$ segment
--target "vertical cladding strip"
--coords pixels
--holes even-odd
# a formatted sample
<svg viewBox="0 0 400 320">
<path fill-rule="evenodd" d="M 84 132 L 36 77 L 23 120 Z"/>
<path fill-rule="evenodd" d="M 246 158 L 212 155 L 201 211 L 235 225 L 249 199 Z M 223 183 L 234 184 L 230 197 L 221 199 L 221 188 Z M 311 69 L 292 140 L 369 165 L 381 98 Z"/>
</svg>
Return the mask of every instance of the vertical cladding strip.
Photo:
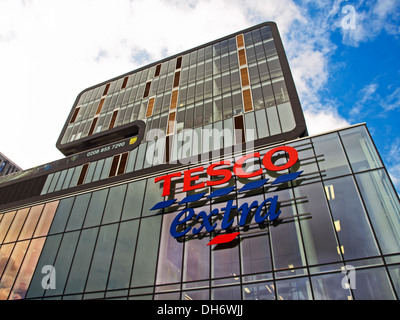
<svg viewBox="0 0 400 320">
<path fill-rule="evenodd" d="M 253 110 L 252 96 L 251 91 L 249 87 L 250 85 L 246 54 L 245 48 L 244 37 L 242 33 L 236 37 L 236 41 L 240 71 L 241 84 L 242 90 L 243 100 L 243 104 L 244 112 L 248 112 Z"/>
</svg>

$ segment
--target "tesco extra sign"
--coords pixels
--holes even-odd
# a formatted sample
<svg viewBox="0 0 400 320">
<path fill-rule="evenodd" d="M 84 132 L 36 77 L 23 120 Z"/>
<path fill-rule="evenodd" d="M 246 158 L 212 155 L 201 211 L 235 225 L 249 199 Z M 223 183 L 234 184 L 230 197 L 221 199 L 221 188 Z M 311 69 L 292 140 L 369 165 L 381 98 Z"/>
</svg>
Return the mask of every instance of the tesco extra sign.
<svg viewBox="0 0 400 320">
<path fill-rule="evenodd" d="M 233 174 L 241 178 L 250 178 L 261 176 L 263 172 L 262 168 L 252 172 L 245 172 L 243 168 L 247 160 L 256 158 L 261 159 L 263 165 L 266 170 L 275 172 L 291 168 L 298 162 L 298 154 L 297 150 L 289 146 L 279 146 L 270 150 L 261 158 L 260 153 L 256 152 L 245 155 L 239 158 L 233 165 L 233 171 L 222 166 L 231 166 L 231 161 L 227 160 L 217 162 L 210 164 L 207 168 L 201 166 L 178 172 L 172 173 L 155 178 L 155 182 L 163 182 L 163 191 L 162 196 L 171 196 L 171 183 L 173 178 L 179 178 L 183 177 L 183 192 L 199 189 L 209 186 L 211 187 L 221 185 L 227 182 L 231 179 Z M 266 198 L 263 202 L 254 201 L 251 203 L 243 203 L 239 208 L 233 204 L 233 200 L 229 200 L 221 210 L 224 213 L 221 224 L 221 229 L 225 230 L 232 226 L 234 220 L 230 219 L 231 210 L 236 210 L 240 213 L 239 226 L 245 225 L 249 212 L 255 208 L 254 219 L 256 223 L 262 223 L 267 219 L 273 221 L 279 216 L 281 212 L 278 208 L 278 195 Z M 202 231 L 212 232 L 217 226 L 217 222 L 212 223 L 211 217 L 221 214 L 219 209 L 214 209 L 209 213 L 202 211 L 196 214 L 193 208 L 189 207 L 177 214 L 171 224 L 170 233 L 173 237 L 178 238 L 186 235 L 191 232 L 194 236 Z M 269 178 L 250 182 L 243 186 L 238 192 L 243 192 L 261 187 L 268 182 Z M 277 184 L 295 180 L 303 171 L 281 175 L 270 184 Z M 226 234 L 215 237 L 209 244 L 217 244 L 232 241 L 240 232 Z M 273 156 L 278 152 L 285 152 L 287 156 L 287 162 L 281 165 L 275 165 L 273 162 Z M 212 198 L 228 194 L 233 191 L 235 187 L 218 189 L 210 194 L 207 198 Z M 207 193 L 201 193 L 189 196 L 178 202 L 181 204 L 198 201 Z M 162 201 L 156 204 L 151 210 L 157 210 L 168 207 L 175 203 L 176 199 Z M 196 220 L 203 221 L 199 227 L 187 226 L 186 229 L 178 231 L 178 227 L 185 224 L 191 220 Z M 206 172 L 208 177 L 207 181 L 200 181 L 200 174 Z"/>
</svg>

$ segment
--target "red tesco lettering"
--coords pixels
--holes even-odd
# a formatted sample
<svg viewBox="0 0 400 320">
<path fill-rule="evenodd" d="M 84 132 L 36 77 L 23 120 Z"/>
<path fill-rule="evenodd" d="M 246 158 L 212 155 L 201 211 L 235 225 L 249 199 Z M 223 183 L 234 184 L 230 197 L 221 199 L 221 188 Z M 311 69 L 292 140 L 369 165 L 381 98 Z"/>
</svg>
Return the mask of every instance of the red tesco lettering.
<svg viewBox="0 0 400 320">
<path fill-rule="evenodd" d="M 217 168 L 221 166 L 230 166 L 231 162 L 227 160 L 224 161 L 217 162 L 208 166 L 206 172 L 209 177 L 222 177 L 218 180 L 211 180 L 199 182 L 200 178 L 199 172 L 200 173 L 204 172 L 204 167 L 202 166 L 183 171 L 183 190 L 184 192 L 201 188 L 208 186 L 216 186 L 228 182 L 232 176 L 232 172 L 227 168 Z M 278 171 L 288 169 L 298 162 L 298 154 L 297 150 L 289 146 L 279 146 L 268 151 L 262 158 L 262 163 L 265 168 L 270 171 Z M 247 160 L 255 158 L 261 158 L 259 152 L 248 154 L 238 159 L 233 166 L 233 173 L 237 176 L 243 178 L 248 178 L 257 176 L 262 174 L 263 170 L 261 168 L 253 172 L 246 172 L 243 170 L 243 166 Z M 182 177 L 182 172 L 176 172 L 155 178 L 155 182 L 164 181 L 163 192 L 162 196 L 168 196 L 171 192 L 171 182 L 173 177 Z M 288 157 L 288 161 L 282 165 L 275 165 L 272 160 L 273 155 L 278 151 L 283 151 L 287 153 Z"/>
</svg>

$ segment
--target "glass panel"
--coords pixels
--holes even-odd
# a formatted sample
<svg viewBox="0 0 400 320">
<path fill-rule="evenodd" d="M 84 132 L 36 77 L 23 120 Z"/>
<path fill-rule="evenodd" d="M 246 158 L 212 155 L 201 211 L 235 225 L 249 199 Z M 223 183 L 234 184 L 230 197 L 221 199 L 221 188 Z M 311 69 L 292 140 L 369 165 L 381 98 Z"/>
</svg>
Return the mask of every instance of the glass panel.
<svg viewBox="0 0 400 320">
<path fill-rule="evenodd" d="M 154 182 L 154 178 L 151 178 L 147 179 L 147 185 L 146 189 L 145 196 L 142 213 L 144 217 L 149 216 L 147 215 L 158 213 L 155 211 L 151 211 L 150 209 L 157 203 L 164 200 L 162 196 L 163 188 L 163 182 L 161 181 L 156 183 Z"/>
<path fill-rule="evenodd" d="M 20 267 L 26 252 L 28 246 L 30 241 L 17 242 L 2 277 L 0 283 L 0 300 L 6 300 L 10 292 L 16 276 Z"/>
<path fill-rule="evenodd" d="M 163 216 L 162 236 L 161 237 L 159 255 L 157 273 L 157 279 L 156 284 L 163 284 L 179 282 L 181 281 L 182 260 L 183 248 L 183 242 L 178 242 L 175 238 L 170 235 L 170 228 L 172 221 L 175 217 L 175 214 L 167 214 Z"/>
<path fill-rule="evenodd" d="M 36 225 L 38 221 L 44 205 L 40 205 L 38 206 L 32 207 L 29 213 L 24 226 L 19 237 L 19 240 L 25 240 L 31 238 L 35 229 Z"/>
<path fill-rule="evenodd" d="M 55 213 L 58 207 L 59 201 L 53 201 L 55 202 L 47 203 L 45 206 L 35 231 L 34 237 L 38 237 L 47 235 L 49 231 L 50 225 L 52 224 Z"/>
<path fill-rule="evenodd" d="M 325 171 L 321 173 L 323 178 L 329 178 L 337 176 L 351 173 L 344 151 L 341 144 L 337 133 L 334 133 L 312 138 L 316 156 L 323 156 L 317 159 L 321 170 Z"/>
<path fill-rule="evenodd" d="M 111 269 L 107 287 L 109 289 L 116 289 L 129 287 L 130 280 L 135 250 L 138 231 L 138 227 L 139 221 L 135 220 L 133 221 L 125 222 L 120 224 L 119 232 L 117 240 Z"/>
<path fill-rule="evenodd" d="M 122 185 L 110 188 L 110 189 L 105 210 L 102 221 L 102 224 L 115 222 L 119 221 L 121 215 L 123 203 L 124 203 L 125 194 L 127 186 L 125 183 L 124 185 Z"/>
<path fill-rule="evenodd" d="M 237 277 L 240 273 L 240 269 L 239 252 L 238 247 L 236 242 L 232 242 L 220 245 L 212 251 L 212 270 L 211 270 L 213 278 L 226 277 Z M 238 278 L 234 279 L 227 281 L 233 282 L 231 281 L 238 282 L 239 280 Z M 239 290 L 239 296 L 240 294 L 240 288 Z"/>
<path fill-rule="evenodd" d="M 341 137 L 347 154 L 351 165 L 354 172 L 358 172 L 370 169 L 377 168 L 382 166 L 381 162 L 374 146 L 367 132 L 365 127 L 357 127 L 338 132 Z"/>
<path fill-rule="evenodd" d="M 83 292 L 85 285 L 92 257 L 93 250 L 95 245 L 96 238 L 98 233 L 98 228 L 91 228 L 82 231 L 74 258 L 73 262 L 66 287 L 65 294 Z"/>
<path fill-rule="evenodd" d="M 6 266 L 12 251 L 14 247 L 15 243 L 9 243 L 11 244 L 2 245 L 0 249 L 0 279 Z M 0 293 L 0 300 L 3 300 L 2 294 Z"/>
<path fill-rule="evenodd" d="M 248 284 L 243 287 L 243 299 L 246 300 L 275 300 L 275 287 L 273 283 L 271 282 L 262 282 L 264 283 Z"/>
<path fill-rule="evenodd" d="M 258 136 L 260 139 L 269 136 L 269 132 L 266 115 L 264 108 L 255 112 L 255 117 L 257 124 L 257 130 Z"/>
<path fill-rule="evenodd" d="M 16 211 L 12 211 L 14 212 L 9 212 L 4 214 L 3 218 L 0 224 L 0 243 L 2 243 L 12 222 Z"/>
<path fill-rule="evenodd" d="M 209 277 L 210 248 L 206 245 L 209 241 L 209 237 L 205 237 L 204 239 L 195 239 L 186 242 L 185 247 L 185 251 L 183 267 L 184 269 L 183 281 L 192 281 L 206 279 L 210 278 Z"/>
<path fill-rule="evenodd" d="M 283 132 L 288 132 L 294 129 L 296 125 L 293 113 L 290 102 L 286 102 L 288 103 L 281 104 L 277 106 L 280 120 Z"/>
<path fill-rule="evenodd" d="M 394 293 L 393 291 L 387 274 L 385 268 L 373 268 L 375 269 L 355 270 L 356 282 L 356 287 L 353 291 L 354 296 L 355 300 L 391 300 L 395 299 Z"/>
<path fill-rule="evenodd" d="M 16 214 L 13 222 L 10 228 L 4 241 L 5 243 L 9 242 L 13 242 L 16 241 L 22 228 L 24 222 L 29 211 L 29 208 L 24 208 L 26 209 L 18 210 Z"/>
<path fill-rule="evenodd" d="M 94 291 L 105 290 L 109 272 L 112 257 L 118 225 L 117 224 L 114 224 L 101 227 L 97 241 L 96 247 L 91 265 L 91 267 L 86 286 L 86 291 Z"/>
<path fill-rule="evenodd" d="M 122 220 L 137 218 L 141 216 L 142 203 L 144 196 L 145 187 L 146 181 L 145 179 L 139 181 L 133 182 L 128 185 L 125 200 L 122 216 Z"/>
<path fill-rule="evenodd" d="M 319 300 L 351 300 L 352 296 L 349 288 L 345 289 L 347 288 L 342 287 L 342 281 L 345 277 L 345 273 L 333 273 L 335 274 L 330 274 L 315 276 L 311 277 L 311 279 L 314 295 L 314 299 Z"/>
<path fill-rule="evenodd" d="M 299 213 L 310 215 L 300 218 L 300 222 L 308 264 L 320 264 L 333 262 L 342 260 L 337 250 L 338 246 L 335 235 L 334 227 L 333 227 L 322 184 L 317 183 L 308 185 L 300 186 L 294 189 L 296 198 L 304 197 L 306 198 L 298 201 L 297 202 Z"/>
<path fill-rule="evenodd" d="M 270 228 L 272 249 L 273 253 L 274 269 L 277 270 L 287 270 L 285 275 L 292 276 L 298 272 L 302 273 L 302 269 L 297 271 L 292 268 L 300 267 L 305 265 L 305 257 L 302 246 L 302 241 L 300 231 L 300 226 L 297 218 L 293 217 L 296 213 L 296 209 L 292 201 L 284 203 L 281 202 L 292 199 L 291 190 L 274 191 L 274 195 L 278 196 L 281 213 L 278 219 L 285 219 L 276 222 L 273 228 Z"/>
<path fill-rule="evenodd" d="M 63 293 L 66 281 L 69 273 L 70 267 L 74 254 L 76 246 L 79 236 L 79 231 L 65 233 L 63 237 L 62 242 L 60 246 L 54 266 L 56 273 L 56 285 L 55 289 L 47 289 L 44 296 L 60 295 Z M 52 261 L 49 265 L 53 265 Z"/>
<path fill-rule="evenodd" d="M 340 249 L 338 246 L 338 253 L 342 253 L 346 259 L 352 259 L 380 255 L 375 242 L 371 228 L 368 222 L 367 217 L 356 189 L 352 176 L 330 180 L 325 183 L 325 190 L 327 199 L 331 209 L 335 227 L 339 239 Z"/>
<path fill-rule="evenodd" d="M 25 298 L 25 296 L 35 269 L 45 241 L 45 238 L 41 238 L 32 240 L 20 271 L 15 283 L 12 291 L 10 295 L 10 299 L 21 299 Z"/>
<path fill-rule="evenodd" d="M 154 283 L 155 272 L 158 250 L 159 238 L 161 222 L 161 216 L 159 215 L 143 219 L 140 224 L 140 230 L 134 264 L 131 286 L 140 286 L 153 285 Z"/>
<path fill-rule="evenodd" d="M 391 278 L 395 289 L 398 296 L 400 296 L 400 266 L 398 265 L 394 265 L 396 266 L 392 266 L 388 267 L 390 275 Z"/>
<path fill-rule="evenodd" d="M 266 109 L 267 111 L 267 116 L 270 132 L 271 135 L 281 134 L 281 130 L 278 115 L 276 106 L 274 106 Z"/>
<path fill-rule="evenodd" d="M 211 292 L 212 300 L 241 300 L 241 293 L 240 286 L 232 286 L 230 287 L 225 287 L 213 289 L 212 290 Z"/>
<path fill-rule="evenodd" d="M 270 251 L 269 238 L 267 233 L 262 233 L 264 234 L 259 234 L 241 237 L 241 252 L 242 274 L 249 274 L 268 271 L 272 270 L 272 266 L 271 255 Z M 249 201 L 249 205 L 250 203 L 253 201 Z"/>
<path fill-rule="evenodd" d="M 205 290 L 198 290 L 186 291 L 182 292 L 182 300 L 209 300 L 209 290 L 207 289 Z"/>
<path fill-rule="evenodd" d="M 29 298 L 38 297 L 42 297 L 44 293 L 44 290 L 42 286 L 42 283 L 44 275 L 42 272 L 42 268 L 49 265 L 53 267 L 55 259 L 61 240 L 62 236 L 60 233 L 59 235 L 51 236 L 47 237 L 47 238 L 34 274 L 26 297 Z"/>
<path fill-rule="evenodd" d="M 399 201 L 387 175 L 384 170 L 379 170 L 356 175 L 356 179 L 370 218 L 381 248 L 384 254 L 398 253 L 400 250 L 400 206 Z"/>
<path fill-rule="evenodd" d="M 89 206 L 86 216 L 84 224 L 84 227 L 89 227 L 93 226 L 100 225 L 100 224 L 104 209 L 106 200 L 107 200 L 108 189 L 105 189 L 94 192 L 92 195 Z"/>
<path fill-rule="evenodd" d="M 89 202 L 91 194 L 87 192 L 87 194 L 80 195 L 76 197 L 70 216 L 68 222 L 66 230 L 67 231 L 79 229 L 81 228 L 85 217 L 86 212 Z"/>
<path fill-rule="evenodd" d="M 292 279 L 277 281 L 276 284 L 277 296 L 277 300 L 311 300 L 312 298 L 310 284 L 308 278 L 296 278 Z"/>
<path fill-rule="evenodd" d="M 65 231 L 64 230 L 69 217 L 70 212 L 75 198 L 71 197 L 72 198 L 62 199 L 60 202 L 52 223 L 49 233 L 51 234 L 61 232 Z"/>
</svg>

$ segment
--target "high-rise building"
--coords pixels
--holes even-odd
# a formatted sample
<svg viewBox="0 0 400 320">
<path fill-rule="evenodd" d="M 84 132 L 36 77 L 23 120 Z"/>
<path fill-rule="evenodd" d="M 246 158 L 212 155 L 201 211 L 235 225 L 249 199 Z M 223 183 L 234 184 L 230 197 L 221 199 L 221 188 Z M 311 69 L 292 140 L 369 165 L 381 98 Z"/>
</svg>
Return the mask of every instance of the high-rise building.
<svg viewBox="0 0 400 320">
<path fill-rule="evenodd" d="M 86 89 L 78 95 L 57 142 L 57 148 L 67 156 L 57 161 L 0 178 L 0 299 L 147 299 L 204 300 L 235 299 L 239 300 L 336 299 L 398 299 L 400 292 L 400 206 L 399 199 L 365 124 L 361 124 L 309 137 L 302 111 L 276 24 L 267 22 L 165 59 Z"/>
<path fill-rule="evenodd" d="M 7 157 L 2 153 L 0 151 L 0 177 L 3 176 L 16 172 L 23 170 L 16 164 Z"/>
</svg>

